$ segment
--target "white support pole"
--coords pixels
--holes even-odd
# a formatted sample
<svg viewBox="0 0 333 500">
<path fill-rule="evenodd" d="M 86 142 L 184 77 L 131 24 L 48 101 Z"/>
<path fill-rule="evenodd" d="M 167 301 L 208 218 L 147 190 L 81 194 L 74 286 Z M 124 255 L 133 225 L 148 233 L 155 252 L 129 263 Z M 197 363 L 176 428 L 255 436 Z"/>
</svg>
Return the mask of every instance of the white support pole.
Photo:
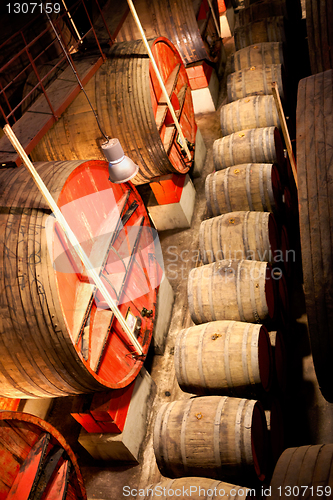
<svg viewBox="0 0 333 500">
<path fill-rule="evenodd" d="M 161 87 L 169 109 L 173 118 L 176 127 L 181 139 L 183 147 L 186 152 L 188 158 L 191 162 L 192 157 L 188 147 L 177 117 L 175 113 L 174 109 L 169 97 L 162 78 L 149 45 L 136 11 L 134 6 L 132 0 L 127 0 L 130 9 L 139 30 L 144 44 L 148 53 L 150 59 L 154 68 L 155 72 Z"/>
<path fill-rule="evenodd" d="M 220 28 L 219 27 L 215 14 L 211 0 L 208 0 L 209 5 L 211 10 L 212 15 L 219 38 L 221 38 Z"/>
<path fill-rule="evenodd" d="M 6 124 L 3 129 L 6 135 L 14 148 L 21 158 L 24 165 L 29 172 L 48 205 L 51 209 L 69 241 L 86 268 L 87 272 L 94 282 L 117 319 L 120 323 L 130 343 L 134 345 L 135 349 L 139 355 L 143 355 L 142 347 L 126 322 L 101 279 L 98 273 L 93 267 L 88 257 L 82 248 L 80 244 L 53 198 L 42 180 L 10 126 Z"/>
</svg>

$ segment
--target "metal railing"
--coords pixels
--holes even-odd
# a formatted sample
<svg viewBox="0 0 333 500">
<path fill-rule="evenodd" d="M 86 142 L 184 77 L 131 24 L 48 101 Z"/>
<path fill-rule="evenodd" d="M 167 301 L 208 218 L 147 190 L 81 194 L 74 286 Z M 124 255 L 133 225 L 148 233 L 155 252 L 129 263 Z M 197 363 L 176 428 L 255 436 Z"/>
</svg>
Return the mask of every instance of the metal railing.
<svg viewBox="0 0 333 500">
<path fill-rule="evenodd" d="M 69 64 L 55 33 L 45 14 L 39 14 L 35 19 L 31 21 L 0 45 L 0 54 L 13 53 L 13 47 L 19 48 L 14 55 L 0 67 L 0 110 L 3 120 L 8 124 L 15 123 L 22 114 L 22 105 L 38 88 L 43 93 L 54 118 L 58 119 L 52 106 L 45 87 L 53 73 L 64 61 Z M 76 51 L 84 44 L 84 40 L 88 37 L 95 42 L 101 57 L 105 60 L 106 58 L 99 41 L 86 5 L 85 0 L 78 0 L 69 8 L 65 4 L 57 17 L 51 19 L 75 69 L 75 65 L 71 54 Z M 78 36 L 78 30 L 74 28 L 73 17 L 81 5 L 86 16 L 85 22 L 90 26 L 86 32 Z M 15 92 L 22 87 L 22 94 L 25 81 L 32 70 L 37 80 L 37 84 L 19 100 L 15 96 Z M 98 1 L 94 0 L 102 20 L 108 38 L 108 42 L 110 46 L 114 43 L 114 39 L 109 30 Z M 52 61 L 52 68 L 41 77 L 37 66 Z M 42 30 L 31 41 L 27 40 L 27 33 L 34 28 Z M 62 53 L 54 63 L 49 56 L 52 48 L 56 48 L 56 53 Z M 53 37 L 44 49 L 41 45 L 48 33 Z M 70 46 L 66 40 L 64 29 L 71 35 Z M 10 81 L 6 82 L 4 76 L 10 74 Z M 43 28 L 43 19 L 45 19 L 46 28 Z M 37 51 L 36 55 L 32 54 Z"/>
</svg>

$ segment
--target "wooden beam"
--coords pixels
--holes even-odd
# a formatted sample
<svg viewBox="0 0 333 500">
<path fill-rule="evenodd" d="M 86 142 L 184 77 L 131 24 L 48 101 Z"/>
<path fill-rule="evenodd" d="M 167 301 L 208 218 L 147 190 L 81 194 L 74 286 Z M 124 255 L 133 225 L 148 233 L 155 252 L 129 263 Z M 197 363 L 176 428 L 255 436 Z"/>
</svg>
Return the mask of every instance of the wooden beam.
<svg viewBox="0 0 333 500">
<path fill-rule="evenodd" d="M 284 138 L 286 145 L 289 158 L 296 186 L 298 190 L 297 173 L 297 169 L 294 155 L 288 129 L 280 97 L 278 87 L 276 82 L 272 82 L 272 91 L 280 121 L 281 126 Z"/>
</svg>

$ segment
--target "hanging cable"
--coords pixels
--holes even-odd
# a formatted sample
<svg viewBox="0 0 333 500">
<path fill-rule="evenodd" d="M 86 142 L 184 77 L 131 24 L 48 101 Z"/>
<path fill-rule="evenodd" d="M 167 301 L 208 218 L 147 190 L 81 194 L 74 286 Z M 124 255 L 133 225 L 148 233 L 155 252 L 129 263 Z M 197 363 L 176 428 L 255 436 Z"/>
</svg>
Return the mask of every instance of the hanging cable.
<svg viewBox="0 0 333 500">
<path fill-rule="evenodd" d="M 74 74 L 77 80 L 79 85 L 85 96 L 91 108 L 94 115 L 100 131 L 107 142 L 110 138 L 105 134 L 101 126 L 97 113 L 94 109 L 90 100 L 87 94 L 77 73 L 74 66 L 60 37 L 47 11 L 46 10 L 43 2 L 41 2 L 43 7 L 43 9 L 53 30 L 62 49 Z"/>
</svg>

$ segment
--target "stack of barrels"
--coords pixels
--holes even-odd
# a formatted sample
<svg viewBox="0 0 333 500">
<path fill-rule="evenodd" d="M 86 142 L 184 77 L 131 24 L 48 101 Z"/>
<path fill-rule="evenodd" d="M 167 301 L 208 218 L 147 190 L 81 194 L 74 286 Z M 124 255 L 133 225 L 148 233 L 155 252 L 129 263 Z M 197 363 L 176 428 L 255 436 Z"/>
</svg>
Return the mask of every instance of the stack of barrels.
<svg viewBox="0 0 333 500">
<path fill-rule="evenodd" d="M 248 486 L 267 479 L 284 448 L 282 411 L 280 401 L 286 388 L 286 359 L 283 329 L 288 322 L 288 289 L 286 280 L 291 272 L 288 232 L 284 222 L 292 217 L 295 207 L 293 197 L 295 187 L 280 133 L 280 124 L 271 88 L 271 81 L 277 81 L 282 102 L 287 103 L 286 82 L 284 72 L 283 17 L 261 21 L 267 33 L 262 39 L 245 38 L 234 57 L 235 73 L 229 75 L 227 84 L 229 103 L 221 108 L 222 139 L 215 141 L 213 148 L 215 172 L 207 176 L 205 187 L 208 211 L 211 218 L 202 222 L 199 234 L 201 265 L 190 272 L 188 283 L 188 300 L 191 317 L 195 325 L 179 332 L 176 339 L 174 360 L 177 380 L 182 390 L 198 397 L 164 404 L 157 414 L 154 431 L 154 447 L 156 459 L 161 472 L 167 477 L 199 476 L 236 482 Z M 271 40 L 267 31 L 274 21 L 281 36 Z M 242 39 L 240 28 L 235 36 L 236 42 Z M 248 9 L 241 11 L 243 19 L 247 19 Z M 272 6 L 262 12 L 271 12 Z"/>
</svg>

